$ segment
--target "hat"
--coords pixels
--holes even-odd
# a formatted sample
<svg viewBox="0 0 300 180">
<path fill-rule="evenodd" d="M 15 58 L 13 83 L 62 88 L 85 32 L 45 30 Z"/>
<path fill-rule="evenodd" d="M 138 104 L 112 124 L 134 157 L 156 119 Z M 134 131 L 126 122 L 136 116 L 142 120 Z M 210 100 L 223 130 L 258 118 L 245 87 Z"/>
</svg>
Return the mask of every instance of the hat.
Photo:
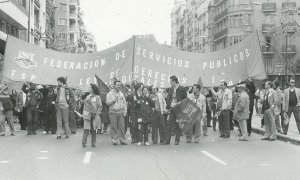
<svg viewBox="0 0 300 180">
<path fill-rule="evenodd" d="M 42 85 L 38 85 L 37 88 L 39 90 L 43 88 L 43 86 Z"/>
<path fill-rule="evenodd" d="M 246 88 L 246 84 L 245 83 L 241 83 L 236 85 L 238 86 L 236 87 L 241 88 Z"/>
</svg>

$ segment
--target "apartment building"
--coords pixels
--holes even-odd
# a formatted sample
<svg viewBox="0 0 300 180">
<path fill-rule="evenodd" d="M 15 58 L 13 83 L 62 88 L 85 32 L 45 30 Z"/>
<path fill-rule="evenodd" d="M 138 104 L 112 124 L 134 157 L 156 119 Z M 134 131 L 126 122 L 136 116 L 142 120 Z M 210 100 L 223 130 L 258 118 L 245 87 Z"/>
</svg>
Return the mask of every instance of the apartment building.
<svg viewBox="0 0 300 180">
<path fill-rule="evenodd" d="M 300 73 L 300 43 L 299 35 L 300 31 L 296 24 L 300 25 L 300 3 L 296 0 L 211 0 L 207 1 L 203 0 L 187 0 L 182 14 L 179 12 L 184 5 L 172 11 L 171 17 L 172 21 L 172 40 L 174 47 L 185 51 L 204 52 L 209 52 L 221 50 L 237 43 L 253 32 L 257 32 L 262 48 L 266 71 L 271 79 L 277 76 L 284 79 L 285 71 L 285 63 L 290 70 L 292 66 L 294 71 L 288 71 L 289 75 Z M 273 32 L 285 22 L 286 14 L 289 20 L 293 19 L 296 21 L 286 23 L 287 28 L 290 29 L 288 33 L 279 33 L 274 36 Z M 284 13 L 288 11 L 299 11 L 292 17 L 291 13 Z M 175 26 L 173 19 L 177 18 Z M 198 17 L 202 14 L 202 18 Z M 173 31 L 177 31 L 176 35 Z"/>
<path fill-rule="evenodd" d="M 92 53 L 97 51 L 97 48 L 94 36 L 90 33 L 87 33 L 85 37 L 86 52 L 88 53 Z"/>
<path fill-rule="evenodd" d="M 77 50 L 76 49 L 77 53 L 81 47 L 80 39 L 82 36 L 82 32 L 81 34 L 83 24 L 82 17 L 82 13 L 80 10 L 80 1 L 78 0 L 55 0 L 55 4 L 58 8 L 55 8 L 55 30 L 57 37 L 62 43 L 66 43 L 70 46 L 74 46 Z"/>
<path fill-rule="evenodd" d="M 8 34 L 26 41 L 28 37 L 27 38 L 28 22 L 28 15 L 29 15 L 27 10 L 28 6 L 28 4 L 26 0 L 8 0 L 10 1 L 6 1 L 0 2 L 0 31 L 4 34 Z"/>
</svg>

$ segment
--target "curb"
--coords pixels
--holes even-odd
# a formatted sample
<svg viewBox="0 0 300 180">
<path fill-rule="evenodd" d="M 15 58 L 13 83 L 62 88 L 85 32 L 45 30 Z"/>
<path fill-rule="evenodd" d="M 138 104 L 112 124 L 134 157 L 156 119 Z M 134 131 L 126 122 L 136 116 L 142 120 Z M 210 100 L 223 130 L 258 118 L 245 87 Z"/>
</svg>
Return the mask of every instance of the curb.
<svg viewBox="0 0 300 180">
<path fill-rule="evenodd" d="M 278 134 L 277 132 L 277 140 L 283 141 L 289 143 L 296 145 L 300 145 L 300 138 L 296 138 L 281 134 Z M 252 127 L 252 132 L 259 134 L 263 136 L 265 133 L 265 131 L 263 129 L 255 127 Z"/>
</svg>

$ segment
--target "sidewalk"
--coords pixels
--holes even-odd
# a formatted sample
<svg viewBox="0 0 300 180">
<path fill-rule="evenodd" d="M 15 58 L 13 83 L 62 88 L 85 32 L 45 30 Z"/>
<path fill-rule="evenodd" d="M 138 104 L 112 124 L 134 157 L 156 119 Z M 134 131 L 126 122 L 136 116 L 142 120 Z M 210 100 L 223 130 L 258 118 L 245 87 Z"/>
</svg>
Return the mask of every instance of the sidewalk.
<svg viewBox="0 0 300 180">
<path fill-rule="evenodd" d="M 297 128 L 295 120 L 293 115 L 292 114 L 290 121 L 288 133 L 287 135 L 279 134 L 277 134 L 278 141 L 279 140 L 284 141 L 290 143 L 298 145 L 300 145 L 300 135 Z M 258 115 L 254 113 L 252 120 L 252 131 L 259 134 L 264 135 L 265 131 L 264 126 L 262 129 L 261 124 L 261 119 Z"/>
</svg>

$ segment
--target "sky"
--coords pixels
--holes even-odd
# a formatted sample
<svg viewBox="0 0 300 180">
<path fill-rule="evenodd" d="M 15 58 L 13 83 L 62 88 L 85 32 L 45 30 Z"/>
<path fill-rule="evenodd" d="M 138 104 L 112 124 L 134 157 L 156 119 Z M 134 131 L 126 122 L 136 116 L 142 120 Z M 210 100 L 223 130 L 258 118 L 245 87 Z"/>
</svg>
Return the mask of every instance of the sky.
<svg viewBox="0 0 300 180">
<path fill-rule="evenodd" d="M 111 47 L 132 37 L 132 35 L 150 34 L 154 34 L 159 43 L 163 43 L 166 41 L 167 45 L 171 43 L 171 20 L 170 15 L 174 4 L 174 0 L 81 0 L 80 3 L 81 11 L 83 11 L 83 20 L 86 26 L 87 31 L 92 33 L 95 37 L 99 51 Z"/>
</svg>

